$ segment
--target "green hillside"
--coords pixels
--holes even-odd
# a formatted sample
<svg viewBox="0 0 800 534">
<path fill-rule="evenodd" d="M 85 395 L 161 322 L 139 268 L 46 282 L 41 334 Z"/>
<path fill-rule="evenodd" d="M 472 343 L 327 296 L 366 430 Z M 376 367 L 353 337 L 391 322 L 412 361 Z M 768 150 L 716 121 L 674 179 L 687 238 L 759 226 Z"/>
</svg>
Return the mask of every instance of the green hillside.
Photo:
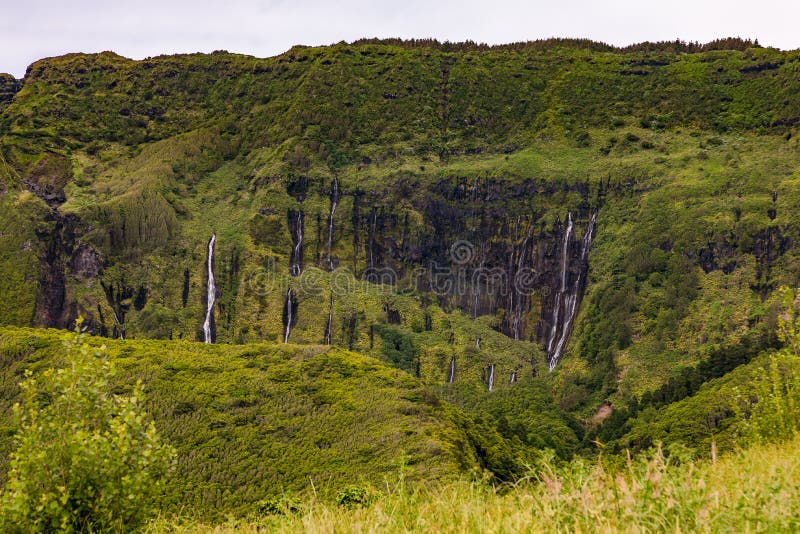
<svg viewBox="0 0 800 534">
<path fill-rule="evenodd" d="M 0 74 L 0 355 L 4 406 L 14 403 L 21 372 L 57 364 L 60 333 L 82 316 L 95 344 L 105 343 L 121 369 L 120 392 L 141 377 L 158 431 L 178 448 L 178 477 L 164 503 L 166 511 L 186 506 L 215 521 L 227 513 L 245 515 L 258 500 L 315 490 L 331 497 L 348 484 L 378 487 L 404 464 L 411 482 L 446 482 L 477 475 L 496 484 L 518 480 L 549 448 L 560 462 L 594 455 L 598 442 L 619 464 L 626 450 L 642 451 L 660 441 L 731 452 L 740 444 L 732 404 L 784 342 L 778 331 L 795 306 L 782 287 L 800 287 L 800 99 L 800 52 L 775 50 L 735 38 L 706 44 L 648 43 L 618 48 L 583 40 L 553 40 L 495 46 L 430 41 L 366 40 L 323 47 L 297 47 L 265 59 L 221 52 L 130 60 L 110 52 L 49 57 L 31 65 L 22 81 Z M 0 459 L 9 451 L 14 428 L 5 420 Z"/>
<path fill-rule="evenodd" d="M 91 346 L 106 345 L 118 373 L 113 389 L 124 395 L 138 379 L 143 381 L 148 402 L 145 407 L 155 420 L 159 432 L 178 449 L 178 462 L 173 484 L 162 505 L 168 510 L 192 510 L 208 518 L 220 518 L 229 513 L 247 514 L 260 500 L 305 492 L 310 479 L 321 496 L 332 495 L 351 484 L 380 485 L 387 478 L 394 479 L 402 468 L 410 483 L 446 481 L 487 464 L 486 452 L 500 437 L 490 432 L 483 436 L 476 424 L 457 410 L 444 403 L 412 377 L 367 357 L 339 349 L 317 346 L 276 345 L 210 346 L 195 343 L 148 341 L 124 342 L 91 338 Z M 3 363 L 0 397 L 3 411 L 0 471 L 5 472 L 12 426 L 10 408 L 19 393 L 17 383 L 24 369 L 39 370 L 59 364 L 66 335 L 52 330 L 4 328 L 0 334 L 0 357 Z"/>
</svg>

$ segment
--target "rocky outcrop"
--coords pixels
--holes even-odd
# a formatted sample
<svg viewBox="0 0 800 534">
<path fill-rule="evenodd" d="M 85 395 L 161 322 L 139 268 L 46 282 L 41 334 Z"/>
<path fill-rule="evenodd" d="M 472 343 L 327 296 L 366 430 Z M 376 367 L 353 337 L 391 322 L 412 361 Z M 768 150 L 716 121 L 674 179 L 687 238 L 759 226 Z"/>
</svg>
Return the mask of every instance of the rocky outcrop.
<svg viewBox="0 0 800 534">
<path fill-rule="evenodd" d="M 73 177 L 70 160 L 59 154 L 49 153 L 41 157 L 37 163 L 33 165 L 27 176 L 22 181 L 26 188 L 42 200 L 53 209 L 57 208 L 67 200 L 63 189 Z"/>
</svg>

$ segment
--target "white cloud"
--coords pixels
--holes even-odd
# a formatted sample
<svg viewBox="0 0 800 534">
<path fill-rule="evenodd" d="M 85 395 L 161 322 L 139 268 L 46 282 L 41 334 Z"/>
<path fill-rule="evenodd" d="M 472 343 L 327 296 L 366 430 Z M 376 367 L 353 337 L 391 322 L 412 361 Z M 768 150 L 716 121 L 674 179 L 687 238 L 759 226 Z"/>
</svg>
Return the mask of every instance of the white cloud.
<svg viewBox="0 0 800 534">
<path fill-rule="evenodd" d="M 551 37 L 585 37 L 620 45 L 647 40 L 671 40 L 677 38 L 702 42 L 725 36 L 757 37 L 762 44 L 787 49 L 800 48 L 800 36 L 795 27 L 800 17 L 800 4 L 783 0 L 766 0 L 756 3 L 733 0 L 677 0 L 657 3 L 638 0 L 579 0 L 543 1 L 487 0 L 480 1 L 364 0 L 233 0 L 226 2 L 147 0 L 120 3 L 95 0 L 52 1 L 32 0 L 8 3 L 0 9 L 0 69 L 21 77 L 29 63 L 39 58 L 71 52 L 92 52 L 111 50 L 136 59 L 153 55 L 221 49 L 264 57 L 281 53 L 295 44 L 319 45 L 365 37 L 433 37 L 443 40 L 471 40 L 493 44 Z"/>
</svg>

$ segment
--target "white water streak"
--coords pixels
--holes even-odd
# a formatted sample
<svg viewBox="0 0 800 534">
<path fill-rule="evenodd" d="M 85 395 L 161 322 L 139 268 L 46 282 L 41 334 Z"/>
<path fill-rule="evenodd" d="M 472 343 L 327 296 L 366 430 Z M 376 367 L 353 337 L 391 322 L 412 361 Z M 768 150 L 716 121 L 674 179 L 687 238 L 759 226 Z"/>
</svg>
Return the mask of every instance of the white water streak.
<svg viewBox="0 0 800 534">
<path fill-rule="evenodd" d="M 287 310 L 286 317 L 286 325 L 284 335 L 284 343 L 288 343 L 290 332 L 291 334 L 291 326 L 293 318 L 292 316 L 293 312 L 292 307 L 292 299 L 293 295 L 290 287 L 287 292 L 286 309 Z"/>
<path fill-rule="evenodd" d="M 332 272 L 334 268 L 332 257 L 332 246 L 334 227 L 334 216 L 337 208 L 339 195 L 338 188 L 338 179 L 334 177 L 333 185 L 333 189 L 331 201 L 331 207 L 329 216 L 328 233 L 328 262 L 329 268 Z"/>
<path fill-rule="evenodd" d="M 208 252 L 207 269 L 208 273 L 207 294 L 207 308 L 203 326 L 204 338 L 204 343 L 212 343 L 211 321 L 216 298 L 216 291 L 215 280 L 213 270 L 213 259 L 216 236 L 213 233 L 208 245 Z"/>
</svg>

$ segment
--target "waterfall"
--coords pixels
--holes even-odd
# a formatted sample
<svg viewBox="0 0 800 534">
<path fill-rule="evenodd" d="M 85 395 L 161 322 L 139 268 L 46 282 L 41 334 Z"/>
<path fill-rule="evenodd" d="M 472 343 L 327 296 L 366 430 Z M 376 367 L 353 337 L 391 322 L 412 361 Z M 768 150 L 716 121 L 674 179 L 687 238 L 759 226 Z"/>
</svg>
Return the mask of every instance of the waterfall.
<svg viewBox="0 0 800 534">
<path fill-rule="evenodd" d="M 481 348 L 481 339 L 482 338 L 478 337 L 476 339 L 476 349 L 480 350 Z"/>
<path fill-rule="evenodd" d="M 586 275 L 588 255 L 592 242 L 596 218 L 596 214 L 592 215 L 581 241 L 580 263 L 580 271 L 570 287 L 567 286 L 568 254 L 569 239 L 573 229 L 571 214 L 568 214 L 568 223 L 562 252 L 561 271 L 561 286 L 556 298 L 552 321 L 551 334 L 548 344 L 548 365 L 550 372 L 555 368 L 561 356 L 570 332 L 580 298 L 581 287 Z M 563 316 L 559 315 L 562 309 L 563 300 Z"/>
<path fill-rule="evenodd" d="M 516 382 L 517 378 L 517 372 L 513 370 L 510 376 L 510 381 L 508 382 L 512 384 Z"/>
<path fill-rule="evenodd" d="M 571 212 L 568 212 L 567 225 L 562 246 L 562 254 L 560 266 L 560 287 L 556 295 L 551 324 L 551 332 L 549 338 L 547 349 L 548 354 L 552 355 L 553 345 L 556 340 L 561 308 L 561 301 L 566 289 L 567 273 L 569 265 L 569 242 L 573 229 L 573 225 Z"/>
<path fill-rule="evenodd" d="M 588 253 L 592 243 L 593 235 L 595 224 L 596 218 L 596 214 L 592 214 L 590 219 L 589 224 L 585 233 L 582 240 L 582 244 L 581 259 L 586 260 L 588 256 Z"/>
<path fill-rule="evenodd" d="M 495 364 L 490 364 L 488 369 L 489 373 L 488 378 L 488 390 L 490 393 L 493 389 L 494 382 L 494 378 Z"/>
<path fill-rule="evenodd" d="M 447 381 L 448 383 L 452 383 L 454 382 L 455 374 L 455 364 L 456 366 L 455 356 L 452 356 L 451 359 L 450 363 L 450 367 Z"/>
<path fill-rule="evenodd" d="M 213 343 L 211 322 L 213 319 L 213 310 L 216 298 L 216 291 L 215 280 L 213 270 L 213 261 L 214 249 L 216 237 L 215 233 L 213 233 L 208 245 L 207 272 L 208 277 L 207 288 L 207 308 L 205 318 L 203 325 L 204 343 Z"/>
<path fill-rule="evenodd" d="M 329 345 L 331 344 L 332 325 L 334 302 L 333 293 L 331 290 L 328 318 L 325 333 L 325 337 L 324 344 Z"/>
<path fill-rule="evenodd" d="M 561 291 L 564 291 L 566 285 L 568 262 L 568 252 L 569 242 L 573 228 L 573 224 L 571 214 L 571 212 L 568 212 L 568 221 L 562 250 L 561 273 Z"/>
<path fill-rule="evenodd" d="M 328 257 L 327 259 L 330 271 L 333 271 L 334 267 L 332 257 L 332 247 L 334 227 L 334 216 L 339 200 L 338 179 L 334 177 L 331 196 L 331 204 L 328 227 Z"/>
<path fill-rule="evenodd" d="M 124 334 L 124 330 L 123 325 L 118 316 L 116 309 L 112 306 L 111 308 L 112 310 L 115 322 L 115 326 L 114 330 L 118 335 L 118 339 L 125 340 Z"/>
<path fill-rule="evenodd" d="M 293 237 L 293 243 L 294 243 L 290 260 L 290 274 L 295 277 L 300 275 L 302 270 L 302 261 L 303 229 L 303 212 L 298 209 L 295 227 L 295 234 Z"/>
<path fill-rule="evenodd" d="M 288 343 L 290 332 L 291 334 L 291 327 L 293 319 L 293 297 L 292 288 L 289 288 L 287 292 L 286 305 L 286 313 L 284 337 L 284 343 Z"/>
<path fill-rule="evenodd" d="M 293 247 L 291 253 L 289 271 L 290 276 L 295 277 L 299 276 L 302 272 L 303 250 L 304 230 L 303 211 L 299 209 L 296 213 L 290 209 L 288 213 L 289 226 L 292 231 L 292 235 Z M 297 312 L 296 307 L 295 296 L 291 287 L 288 287 L 285 308 L 285 320 L 284 343 L 288 343 L 292 328 L 293 323 L 296 319 Z"/>
</svg>

